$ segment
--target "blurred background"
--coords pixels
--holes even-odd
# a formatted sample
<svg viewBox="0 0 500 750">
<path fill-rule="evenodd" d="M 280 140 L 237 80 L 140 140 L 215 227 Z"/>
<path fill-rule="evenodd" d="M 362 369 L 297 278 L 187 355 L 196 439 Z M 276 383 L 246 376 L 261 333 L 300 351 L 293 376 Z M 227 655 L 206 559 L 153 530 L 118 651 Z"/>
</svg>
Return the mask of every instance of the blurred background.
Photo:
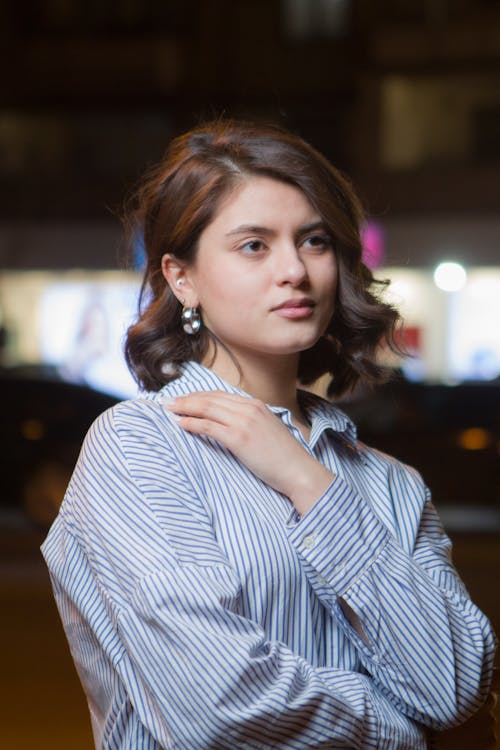
<svg viewBox="0 0 500 750">
<path fill-rule="evenodd" d="M 350 176 L 366 207 L 365 258 L 378 277 L 393 279 L 387 294 L 404 314 L 403 341 L 412 357 L 387 360 L 398 374 L 393 382 L 370 393 L 357 392 L 340 404 L 357 420 L 361 438 L 417 467 L 423 473 L 454 544 L 455 561 L 476 602 L 500 629 L 500 244 L 500 0 L 215 0 L 32 0 L 28 3 L 0 0 L 0 372 L 3 400 L 0 434 L 3 460 L 0 495 L 0 613 L 3 643 L 8 644 L 0 690 L 10 721 L 2 729 L 5 750 L 85 750 L 92 747 L 85 703 L 69 657 L 38 548 L 60 502 L 87 427 L 102 410 L 136 391 L 121 357 L 123 333 L 135 314 L 143 256 L 139 240 L 126 256 L 119 215 L 123 200 L 145 168 L 159 159 L 171 137 L 203 120 L 220 115 L 252 118 L 281 124 L 303 136 Z"/>
</svg>

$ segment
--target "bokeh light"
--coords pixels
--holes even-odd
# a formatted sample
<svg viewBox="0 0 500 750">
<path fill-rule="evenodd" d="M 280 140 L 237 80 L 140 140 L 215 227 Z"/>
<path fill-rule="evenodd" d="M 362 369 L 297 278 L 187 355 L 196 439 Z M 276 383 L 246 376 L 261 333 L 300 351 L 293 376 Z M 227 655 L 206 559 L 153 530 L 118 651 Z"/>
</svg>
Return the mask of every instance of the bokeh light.
<svg viewBox="0 0 500 750">
<path fill-rule="evenodd" d="M 433 278 L 437 287 L 443 291 L 450 292 L 458 291 L 464 287 L 466 282 L 467 276 L 466 272 L 463 266 L 455 262 L 447 261 L 439 264 L 434 271 Z"/>
</svg>

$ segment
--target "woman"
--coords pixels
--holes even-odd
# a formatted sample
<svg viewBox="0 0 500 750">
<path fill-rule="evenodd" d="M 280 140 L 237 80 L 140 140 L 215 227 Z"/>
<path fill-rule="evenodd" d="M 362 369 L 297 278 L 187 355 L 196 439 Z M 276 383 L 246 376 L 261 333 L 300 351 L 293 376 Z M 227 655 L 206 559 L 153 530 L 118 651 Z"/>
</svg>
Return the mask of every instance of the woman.
<svg viewBox="0 0 500 750">
<path fill-rule="evenodd" d="M 203 126 L 175 140 L 139 192 L 135 219 L 143 234 L 148 258 L 145 283 L 149 296 L 137 323 L 129 329 L 125 353 L 145 395 L 106 411 L 91 428 L 58 517 L 43 548 L 73 655 L 86 692 L 97 748 L 425 748 L 424 727 L 444 728 L 464 720 L 484 702 L 490 678 L 494 639 L 487 619 L 471 602 L 449 560 L 449 544 L 418 473 L 358 442 L 352 422 L 330 403 L 295 387 L 330 371 L 332 395 L 382 375 L 373 357 L 382 335 L 390 342 L 398 315 L 374 295 L 372 275 L 362 263 L 359 235 L 360 208 L 347 183 L 323 157 L 298 138 L 274 128 L 223 120 Z"/>
</svg>

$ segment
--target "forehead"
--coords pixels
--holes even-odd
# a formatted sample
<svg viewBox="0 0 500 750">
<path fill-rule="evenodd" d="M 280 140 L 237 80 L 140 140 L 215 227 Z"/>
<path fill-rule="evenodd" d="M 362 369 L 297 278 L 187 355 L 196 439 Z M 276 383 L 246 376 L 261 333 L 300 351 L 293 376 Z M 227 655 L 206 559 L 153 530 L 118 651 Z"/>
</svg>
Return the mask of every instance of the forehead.
<svg viewBox="0 0 500 750">
<path fill-rule="evenodd" d="M 291 222 L 300 224 L 304 222 L 319 219 L 318 213 L 301 190 L 293 185 L 268 177 L 252 176 L 246 178 L 233 189 L 221 203 L 211 223 L 215 227 L 221 227 L 235 223 L 257 224 L 262 225 Z"/>
</svg>

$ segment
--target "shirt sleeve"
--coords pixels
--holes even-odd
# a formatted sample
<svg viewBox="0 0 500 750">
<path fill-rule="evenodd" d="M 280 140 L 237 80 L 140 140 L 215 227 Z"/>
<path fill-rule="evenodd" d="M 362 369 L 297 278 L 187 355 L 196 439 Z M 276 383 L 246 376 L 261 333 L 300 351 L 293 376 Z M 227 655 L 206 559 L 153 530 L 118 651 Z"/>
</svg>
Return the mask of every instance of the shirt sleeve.
<svg viewBox="0 0 500 750">
<path fill-rule="evenodd" d="M 425 498 L 416 541 L 408 551 L 379 519 L 372 506 L 348 482 L 337 476 L 322 497 L 302 519 L 296 518 L 289 523 L 289 538 L 301 557 L 311 584 L 324 605 L 331 611 L 357 649 L 363 664 L 380 693 L 384 695 L 403 713 L 435 729 L 442 729 L 464 721 L 484 702 L 489 687 L 493 665 L 495 638 L 487 618 L 471 601 L 450 560 L 450 542 L 444 532 L 428 492 L 418 474 L 398 464 L 398 494 L 409 501 L 416 491 Z"/>
<path fill-rule="evenodd" d="M 268 640 L 260 625 L 242 616 L 239 606 L 240 580 L 200 519 L 200 537 L 191 556 L 178 555 L 158 518 L 155 498 L 171 493 L 173 512 L 201 515 L 195 493 L 191 492 L 181 464 L 165 455 L 164 439 L 140 428 L 140 418 L 119 436 L 109 412 L 96 423 L 86 442 L 61 515 L 68 530 L 58 551 L 54 540 L 46 554 L 53 577 L 69 592 L 110 658 L 138 718 L 162 747 L 206 750 L 230 748 L 300 750 L 307 748 L 389 748 L 396 750 L 423 750 L 425 743 L 420 725 L 405 717 L 369 676 L 335 669 L 315 669 L 282 643 Z M 86 656 L 86 643 L 74 644 L 85 673 L 93 672 L 92 655 Z M 166 482 L 158 484 L 144 466 L 145 456 L 149 467 L 157 463 Z"/>
</svg>

